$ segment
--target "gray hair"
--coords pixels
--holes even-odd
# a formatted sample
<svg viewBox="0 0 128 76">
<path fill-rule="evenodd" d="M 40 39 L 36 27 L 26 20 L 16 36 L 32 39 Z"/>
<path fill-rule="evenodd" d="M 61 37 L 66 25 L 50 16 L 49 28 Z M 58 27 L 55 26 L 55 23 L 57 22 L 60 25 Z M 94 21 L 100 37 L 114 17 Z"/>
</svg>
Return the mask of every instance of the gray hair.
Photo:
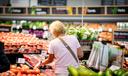
<svg viewBox="0 0 128 76">
<path fill-rule="evenodd" d="M 55 35 L 53 36 L 57 37 L 62 34 L 65 34 L 65 29 L 64 24 L 60 21 L 56 20 L 58 21 L 55 21 L 51 23 L 49 28 L 51 33 L 53 34 L 51 35 Z"/>
</svg>

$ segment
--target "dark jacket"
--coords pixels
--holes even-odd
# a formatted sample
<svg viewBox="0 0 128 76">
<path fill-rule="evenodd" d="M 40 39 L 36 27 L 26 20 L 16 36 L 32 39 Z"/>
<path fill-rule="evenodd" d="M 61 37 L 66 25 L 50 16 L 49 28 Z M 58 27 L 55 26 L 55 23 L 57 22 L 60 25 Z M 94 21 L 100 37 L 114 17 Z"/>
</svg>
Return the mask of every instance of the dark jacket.
<svg viewBox="0 0 128 76">
<path fill-rule="evenodd" d="M 10 69 L 10 63 L 7 57 L 4 52 L 4 43 L 0 42 L 0 73 L 3 72 L 4 72 Z"/>
</svg>

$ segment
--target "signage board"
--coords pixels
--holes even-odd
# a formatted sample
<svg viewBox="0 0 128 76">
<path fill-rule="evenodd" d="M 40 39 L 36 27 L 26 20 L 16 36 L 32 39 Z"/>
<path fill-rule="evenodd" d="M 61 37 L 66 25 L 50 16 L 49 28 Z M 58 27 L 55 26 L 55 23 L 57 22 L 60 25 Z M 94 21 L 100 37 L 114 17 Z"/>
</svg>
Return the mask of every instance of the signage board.
<svg viewBox="0 0 128 76">
<path fill-rule="evenodd" d="M 128 6 L 126 7 L 127 6 L 123 7 L 108 7 L 107 13 L 110 14 L 128 14 Z"/>
<path fill-rule="evenodd" d="M 128 31 L 114 31 L 114 40 L 117 41 L 128 41 Z"/>
<path fill-rule="evenodd" d="M 87 14 L 104 14 L 104 8 L 100 7 L 88 7 L 87 12 L 86 10 Z"/>
<path fill-rule="evenodd" d="M 0 26 L 0 32 L 11 32 L 11 26 Z"/>
</svg>

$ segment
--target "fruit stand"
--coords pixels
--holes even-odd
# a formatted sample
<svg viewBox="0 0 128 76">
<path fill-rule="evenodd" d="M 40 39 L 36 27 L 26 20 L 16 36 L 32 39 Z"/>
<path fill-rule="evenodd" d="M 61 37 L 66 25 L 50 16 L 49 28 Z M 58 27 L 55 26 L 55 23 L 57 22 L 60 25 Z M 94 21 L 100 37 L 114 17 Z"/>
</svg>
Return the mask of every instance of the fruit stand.
<svg viewBox="0 0 128 76">
<path fill-rule="evenodd" d="M 71 66 L 68 68 L 71 75 L 72 76 L 127 76 L 128 75 L 128 71 L 123 69 L 120 69 L 112 71 L 111 69 L 106 69 L 106 70 L 102 72 L 103 71 L 96 72 L 84 66 L 80 66 L 77 68 L 76 68 L 72 66 Z"/>
</svg>

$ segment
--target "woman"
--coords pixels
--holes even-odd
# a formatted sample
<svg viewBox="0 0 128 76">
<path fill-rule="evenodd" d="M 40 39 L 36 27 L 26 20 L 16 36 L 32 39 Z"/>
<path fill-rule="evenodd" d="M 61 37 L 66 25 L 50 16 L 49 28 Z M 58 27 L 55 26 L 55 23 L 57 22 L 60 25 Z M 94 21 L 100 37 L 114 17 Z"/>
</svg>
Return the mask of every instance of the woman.
<svg viewBox="0 0 128 76">
<path fill-rule="evenodd" d="M 48 51 L 49 55 L 47 59 L 43 62 L 42 61 L 42 65 L 44 65 L 50 63 L 54 60 L 55 60 L 55 72 L 56 76 L 68 76 L 68 72 L 67 67 L 70 65 L 74 65 L 72 66 L 78 67 L 79 65 L 79 63 L 77 63 L 71 54 L 61 41 L 61 40 L 58 39 L 61 38 L 70 46 L 70 47 L 74 53 L 77 57 L 77 60 L 79 56 L 79 58 L 83 57 L 83 52 L 81 50 L 80 45 L 76 37 L 74 36 L 65 35 L 65 33 L 64 24 L 62 22 L 58 21 L 53 21 L 55 22 L 51 23 L 50 27 L 49 27 L 51 34 L 56 38 L 50 42 Z"/>
</svg>

